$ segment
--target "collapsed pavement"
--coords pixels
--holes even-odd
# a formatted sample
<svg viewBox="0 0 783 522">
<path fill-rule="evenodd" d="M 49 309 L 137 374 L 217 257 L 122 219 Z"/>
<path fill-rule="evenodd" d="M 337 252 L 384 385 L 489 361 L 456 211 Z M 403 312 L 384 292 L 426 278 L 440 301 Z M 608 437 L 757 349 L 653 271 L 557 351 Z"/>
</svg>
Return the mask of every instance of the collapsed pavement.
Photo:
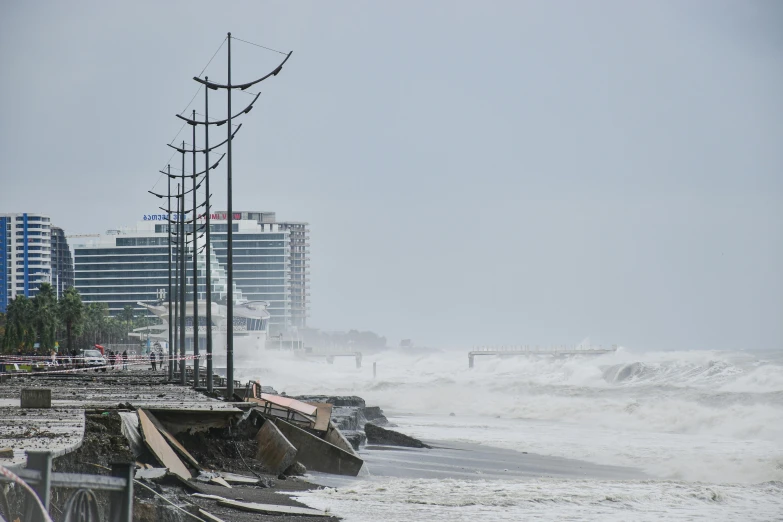
<svg viewBox="0 0 783 522">
<path fill-rule="evenodd" d="M 187 520 L 196 516 L 204 520 L 264 520 L 283 515 L 289 520 L 310 520 L 314 517 L 336 520 L 327 513 L 315 511 L 278 492 L 292 492 L 318 487 L 299 478 L 307 471 L 357 476 L 364 464 L 357 452 L 377 426 L 389 424 L 380 407 L 367 407 L 363 398 L 315 395 L 292 398 L 277 394 L 273 389 L 253 382 L 232 402 L 225 402 L 165 381 L 162 377 L 144 371 L 104 375 L 18 377 L 0 385 L 0 414 L 8 421 L 0 433 L 0 447 L 12 450 L 0 455 L 0 465 L 20 465 L 26 449 L 46 448 L 54 453 L 53 471 L 105 475 L 114 461 L 135 462 L 134 520 Z M 20 408 L 19 399 L 22 387 L 51 390 L 51 408 Z M 54 487 L 52 497 L 54 519 L 71 492 Z M 105 515 L 109 510 L 107 493 L 96 492 L 97 502 Z M 383 443 L 396 445 L 400 439 L 390 436 Z"/>
<path fill-rule="evenodd" d="M 299 478 L 306 470 L 297 460 L 284 469 L 271 469 L 258 459 L 258 423 L 274 423 L 272 419 L 251 412 L 254 406 L 251 402 L 225 402 L 209 398 L 190 389 L 166 383 L 163 379 L 147 372 L 129 372 L 120 376 L 85 375 L 66 379 L 42 376 L 18 377 L 0 385 L 0 406 L 4 419 L 16 419 L 10 429 L 0 431 L 0 446 L 13 450 L 0 455 L 0 465 L 19 468 L 25 448 L 47 448 L 56 452 L 51 471 L 109 476 L 112 461 L 135 462 L 134 520 L 193 520 L 193 516 L 206 520 L 278 520 L 281 514 L 289 520 L 337 519 L 324 512 L 318 513 L 278 492 L 294 492 L 317 487 Z M 50 388 L 52 397 L 51 409 L 20 408 L 19 398 L 23 387 Z M 50 512 L 55 520 L 61 520 L 64 505 L 73 492 L 65 487 L 52 487 Z M 10 515 L 0 501 L 0 512 L 10 521 L 21 515 L 23 495 L 19 487 L 8 490 Z M 109 515 L 109 496 L 100 490 L 94 492 L 103 520 Z"/>
</svg>

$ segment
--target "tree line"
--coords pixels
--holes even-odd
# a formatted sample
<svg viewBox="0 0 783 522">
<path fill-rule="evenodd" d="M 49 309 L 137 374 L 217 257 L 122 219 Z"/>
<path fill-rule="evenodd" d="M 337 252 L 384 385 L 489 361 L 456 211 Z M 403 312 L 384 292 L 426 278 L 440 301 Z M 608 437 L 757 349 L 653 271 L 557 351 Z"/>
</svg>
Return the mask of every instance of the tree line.
<svg viewBox="0 0 783 522">
<path fill-rule="evenodd" d="M 83 303 L 79 292 L 71 286 L 64 291 L 62 296 L 58 301 L 54 288 L 48 283 L 43 283 L 35 296 L 31 298 L 21 295 L 10 301 L 4 314 L 0 313 L 0 352 L 8 354 L 36 352 L 47 356 L 59 346 L 60 353 L 89 348 L 96 344 L 139 342 L 137 340 L 129 341 L 129 333 L 134 328 L 157 324 L 157 320 L 142 316 L 138 316 L 132 306 L 128 305 L 117 316 L 111 317 L 106 303 Z"/>
</svg>

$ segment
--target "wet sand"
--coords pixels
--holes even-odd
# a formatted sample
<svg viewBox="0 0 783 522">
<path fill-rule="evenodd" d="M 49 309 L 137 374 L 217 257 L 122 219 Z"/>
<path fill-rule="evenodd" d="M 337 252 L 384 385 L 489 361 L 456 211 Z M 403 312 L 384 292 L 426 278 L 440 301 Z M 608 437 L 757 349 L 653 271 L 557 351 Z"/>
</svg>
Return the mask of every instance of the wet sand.
<svg viewBox="0 0 783 522">
<path fill-rule="evenodd" d="M 351 478 L 316 473 L 308 474 L 308 479 L 315 483 L 331 487 L 341 487 L 358 480 L 374 477 L 480 480 L 515 480 L 547 477 L 625 480 L 642 480 L 650 478 L 640 470 L 624 467 L 601 465 L 583 461 L 534 454 L 470 443 L 423 441 L 433 446 L 432 450 L 369 445 L 362 448 L 358 454 L 366 461 L 359 478 Z"/>
</svg>

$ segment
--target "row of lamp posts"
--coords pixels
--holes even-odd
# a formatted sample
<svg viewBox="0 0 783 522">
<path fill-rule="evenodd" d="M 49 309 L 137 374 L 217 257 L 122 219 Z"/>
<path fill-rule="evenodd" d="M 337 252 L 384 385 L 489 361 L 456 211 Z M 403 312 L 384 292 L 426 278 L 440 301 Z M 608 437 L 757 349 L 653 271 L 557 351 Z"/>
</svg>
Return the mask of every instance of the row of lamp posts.
<svg viewBox="0 0 783 522">
<path fill-rule="evenodd" d="M 186 303 L 186 287 L 187 234 L 191 235 L 193 306 L 193 387 L 200 387 L 200 372 L 198 294 L 198 232 L 197 228 L 199 208 L 204 207 L 205 250 L 206 366 L 206 390 L 213 393 L 212 284 L 211 272 L 210 171 L 215 169 L 223 158 L 227 155 L 227 294 L 225 299 L 226 307 L 226 396 L 232 398 L 234 391 L 233 344 L 234 319 L 233 314 L 234 299 L 233 290 L 233 245 L 232 142 L 241 125 L 234 130 L 231 120 L 250 111 L 261 94 L 256 94 L 251 103 L 238 114 L 232 116 L 231 99 L 232 91 L 236 89 L 244 90 L 280 72 L 292 53 L 286 54 L 284 60 L 271 72 L 255 81 L 235 85 L 231 83 L 231 33 L 227 33 L 228 71 L 226 84 L 211 83 L 208 78 L 192 78 L 205 87 L 205 112 L 203 121 L 197 120 L 195 109 L 191 118 L 175 115 L 193 127 L 191 149 L 169 145 L 182 155 L 182 168 L 179 175 L 172 174 L 170 164 L 163 173 L 168 177 L 168 193 L 164 195 L 149 191 L 153 195 L 167 200 L 167 208 L 163 209 L 167 213 L 168 245 L 168 293 L 169 354 L 168 377 L 173 383 L 175 376 L 175 358 L 179 358 L 179 383 L 186 386 L 185 331 Z M 209 121 L 209 90 L 225 89 L 227 93 L 227 119 Z M 209 126 L 221 126 L 227 123 L 227 139 L 216 145 L 209 147 Z M 225 144 L 228 150 L 210 167 L 209 152 Z M 199 124 L 204 126 L 204 149 L 196 150 L 196 128 Z M 196 172 L 196 153 L 205 154 L 205 171 Z M 192 153 L 192 175 L 185 175 L 185 154 Z M 199 205 L 197 201 L 197 190 L 205 183 L 205 201 Z M 186 209 L 185 196 L 192 191 L 192 208 Z M 175 194 L 171 192 L 172 180 L 180 179 Z M 185 189 L 185 178 L 191 178 L 192 187 L 189 191 Z M 172 197 L 176 200 L 177 210 L 172 220 Z M 176 270 L 172 271 L 172 261 L 176 262 Z M 177 225 L 177 232 L 172 231 L 172 225 Z M 191 220 L 184 219 L 190 213 Z M 190 224 L 190 232 L 185 228 Z"/>
</svg>

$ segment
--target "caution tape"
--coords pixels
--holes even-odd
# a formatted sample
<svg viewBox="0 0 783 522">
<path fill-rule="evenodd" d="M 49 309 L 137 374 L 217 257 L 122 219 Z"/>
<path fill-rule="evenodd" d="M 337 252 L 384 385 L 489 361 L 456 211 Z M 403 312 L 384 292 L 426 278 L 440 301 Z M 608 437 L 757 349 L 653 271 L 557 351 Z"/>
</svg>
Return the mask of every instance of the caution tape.
<svg viewBox="0 0 783 522">
<path fill-rule="evenodd" d="M 116 359 L 113 363 L 95 366 L 87 366 L 57 370 L 16 371 L 14 372 L 0 372 L 0 376 L 25 376 L 36 375 L 34 376 L 93 371 L 114 368 L 121 366 L 132 366 L 151 365 L 151 360 L 145 356 L 129 356 L 128 359 Z M 206 354 L 202 355 L 197 356 L 191 355 L 160 359 L 155 360 L 162 367 L 170 361 L 174 362 L 183 361 L 189 361 L 197 358 L 201 360 L 206 360 Z M 0 364 L 7 365 L 13 363 L 3 362 Z M 24 363 L 14 363 L 17 364 L 26 364 Z"/>
</svg>

